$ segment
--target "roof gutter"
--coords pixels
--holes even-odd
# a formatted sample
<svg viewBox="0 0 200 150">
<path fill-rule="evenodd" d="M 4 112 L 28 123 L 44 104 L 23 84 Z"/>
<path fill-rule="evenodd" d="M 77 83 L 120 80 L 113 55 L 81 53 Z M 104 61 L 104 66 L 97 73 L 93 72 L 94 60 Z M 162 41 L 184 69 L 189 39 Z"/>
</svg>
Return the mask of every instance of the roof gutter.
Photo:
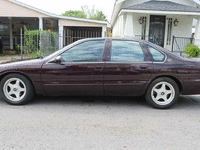
<svg viewBox="0 0 200 150">
<path fill-rule="evenodd" d="M 161 11 L 147 10 L 134 10 L 126 9 L 122 9 L 119 14 L 118 16 L 119 16 L 123 13 L 135 13 L 150 14 L 165 14 L 180 15 L 187 15 L 200 16 L 200 12 L 188 12 L 174 11 Z"/>
</svg>

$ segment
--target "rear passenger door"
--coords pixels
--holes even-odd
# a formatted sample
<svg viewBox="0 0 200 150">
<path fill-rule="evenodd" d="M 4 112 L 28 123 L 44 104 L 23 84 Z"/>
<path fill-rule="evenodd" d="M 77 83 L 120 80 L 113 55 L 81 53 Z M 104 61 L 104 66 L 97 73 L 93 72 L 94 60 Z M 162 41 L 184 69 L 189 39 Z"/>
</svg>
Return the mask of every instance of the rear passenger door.
<svg viewBox="0 0 200 150">
<path fill-rule="evenodd" d="M 135 41 L 117 40 L 112 40 L 112 46 L 110 50 L 110 57 L 109 61 L 106 62 L 104 70 L 104 87 L 105 95 L 110 96 L 114 95 L 125 96 L 132 95 L 137 96 L 135 95 L 140 95 L 141 91 L 146 84 L 149 79 L 151 75 L 151 69 L 153 69 L 153 65 L 151 60 L 149 59 L 147 50 L 142 48 L 140 43 Z"/>
</svg>

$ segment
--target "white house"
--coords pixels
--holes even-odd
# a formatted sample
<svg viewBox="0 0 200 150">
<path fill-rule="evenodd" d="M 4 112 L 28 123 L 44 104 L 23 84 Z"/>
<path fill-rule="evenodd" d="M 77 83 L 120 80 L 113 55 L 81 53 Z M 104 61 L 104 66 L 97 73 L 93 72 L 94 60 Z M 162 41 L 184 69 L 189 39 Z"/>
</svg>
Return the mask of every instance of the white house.
<svg viewBox="0 0 200 150">
<path fill-rule="evenodd" d="M 59 33 L 59 47 L 61 48 L 66 45 L 74 41 L 71 39 L 75 40 L 79 38 L 96 37 L 104 37 L 106 34 L 106 29 L 109 22 L 95 20 L 85 19 L 72 17 L 60 16 L 55 14 L 49 13 L 39 9 L 20 2 L 16 0 L 0 0 L 0 36 L 3 41 L 4 47 L 9 47 L 7 48 L 12 49 L 18 44 L 16 38 L 20 37 L 20 28 L 26 27 L 31 30 L 50 30 Z M 71 3 L 66 2 L 67 6 Z"/>
<path fill-rule="evenodd" d="M 200 5 L 196 1 L 192 0 L 116 0 L 111 20 L 111 24 L 113 28 L 113 37 L 126 37 L 142 39 L 148 40 L 161 46 L 169 50 L 178 49 L 181 51 L 181 49 L 183 50 L 186 45 L 191 42 L 193 22 L 194 18 L 198 20 L 196 27 L 195 36 L 193 42 L 200 47 Z"/>
</svg>

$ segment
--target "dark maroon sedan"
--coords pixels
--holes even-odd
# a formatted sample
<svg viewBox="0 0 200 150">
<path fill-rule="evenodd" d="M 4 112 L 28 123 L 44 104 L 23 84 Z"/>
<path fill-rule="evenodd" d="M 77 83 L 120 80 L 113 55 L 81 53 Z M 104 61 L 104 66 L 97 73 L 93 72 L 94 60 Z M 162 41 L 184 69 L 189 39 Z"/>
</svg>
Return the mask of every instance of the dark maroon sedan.
<svg viewBox="0 0 200 150">
<path fill-rule="evenodd" d="M 74 43 L 52 54 L 46 58 L 6 63 L 0 64 L 0 93 L 2 98 L 9 104 L 25 104 L 33 98 L 34 94 L 51 95 L 66 95 L 117 96 L 137 96 L 144 95 L 148 103 L 155 108 L 168 108 L 171 106 L 178 100 L 180 93 L 184 95 L 200 93 L 200 63 L 189 59 L 185 59 L 174 55 L 168 51 L 158 46 L 146 41 L 141 41 L 130 39 L 95 38 L 97 39 L 85 39 Z"/>
</svg>

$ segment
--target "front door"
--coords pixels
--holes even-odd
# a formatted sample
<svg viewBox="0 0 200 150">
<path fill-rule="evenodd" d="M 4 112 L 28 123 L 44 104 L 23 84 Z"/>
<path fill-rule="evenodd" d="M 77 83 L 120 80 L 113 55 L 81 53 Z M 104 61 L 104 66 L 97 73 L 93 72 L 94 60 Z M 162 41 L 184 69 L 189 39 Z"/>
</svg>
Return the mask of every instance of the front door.
<svg viewBox="0 0 200 150">
<path fill-rule="evenodd" d="M 166 16 L 150 16 L 150 22 L 149 37 L 149 41 L 158 45 L 164 47 L 164 43 L 165 31 L 165 24 Z"/>
</svg>

